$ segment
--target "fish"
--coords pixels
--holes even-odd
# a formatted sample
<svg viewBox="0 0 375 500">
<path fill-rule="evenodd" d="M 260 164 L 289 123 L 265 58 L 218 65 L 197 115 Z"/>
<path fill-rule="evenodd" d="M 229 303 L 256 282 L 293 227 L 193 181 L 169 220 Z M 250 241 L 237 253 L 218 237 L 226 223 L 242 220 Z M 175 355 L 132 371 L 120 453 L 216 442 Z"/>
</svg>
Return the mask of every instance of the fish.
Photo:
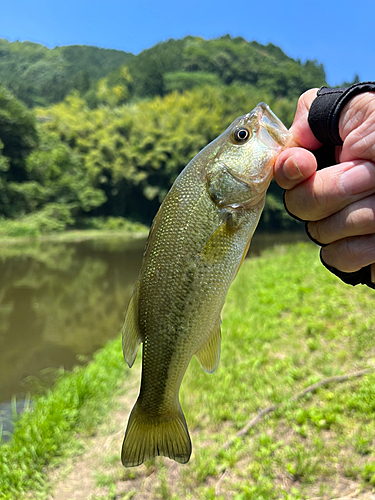
<svg viewBox="0 0 375 500">
<path fill-rule="evenodd" d="M 288 130 L 265 103 L 260 103 L 250 112 L 238 118 L 219 136 L 198 153 L 179 175 L 161 205 L 153 221 L 144 252 L 142 266 L 125 317 L 122 333 L 123 355 L 130 369 L 142 342 L 142 372 L 139 396 L 129 416 L 120 458 L 125 467 L 137 466 L 156 456 L 164 456 L 183 464 L 189 461 L 192 449 L 188 428 L 179 400 L 180 385 L 191 359 L 195 355 L 203 369 L 212 374 L 219 364 L 221 337 L 221 313 L 227 292 L 245 257 L 265 203 L 265 196 L 273 174 L 273 166 L 278 155 L 291 139 Z"/>
</svg>

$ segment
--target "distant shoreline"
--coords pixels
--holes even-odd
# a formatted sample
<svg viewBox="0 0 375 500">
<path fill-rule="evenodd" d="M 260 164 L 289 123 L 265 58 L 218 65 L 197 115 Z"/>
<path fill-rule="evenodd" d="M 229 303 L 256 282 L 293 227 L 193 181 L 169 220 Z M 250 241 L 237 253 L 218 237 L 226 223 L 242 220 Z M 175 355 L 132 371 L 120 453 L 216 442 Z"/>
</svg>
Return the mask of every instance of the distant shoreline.
<svg viewBox="0 0 375 500">
<path fill-rule="evenodd" d="M 68 230 L 62 232 L 36 236 L 0 237 L 0 246 L 7 245 L 28 243 L 37 242 L 77 242 L 108 237 L 116 237 L 137 239 L 138 238 L 146 237 L 149 231 L 136 231 L 136 232 L 116 230 L 94 230 Z"/>
</svg>

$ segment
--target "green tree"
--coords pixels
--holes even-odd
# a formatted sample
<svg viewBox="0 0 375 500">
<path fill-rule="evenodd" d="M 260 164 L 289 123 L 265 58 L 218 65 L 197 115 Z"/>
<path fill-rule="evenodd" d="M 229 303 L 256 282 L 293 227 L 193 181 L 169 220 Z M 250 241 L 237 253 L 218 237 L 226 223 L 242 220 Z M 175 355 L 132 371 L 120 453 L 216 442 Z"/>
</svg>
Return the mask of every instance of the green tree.
<svg viewBox="0 0 375 500">
<path fill-rule="evenodd" d="M 8 91 L 3 86 L 0 90 L 0 216 L 9 218 L 22 217 L 41 212 L 33 222 L 43 228 L 64 228 L 66 224 L 74 222 L 74 217 L 87 212 L 100 205 L 105 201 L 105 194 L 91 185 L 84 168 L 84 163 L 81 156 L 67 145 L 56 135 L 45 132 L 42 126 L 38 134 L 34 113 L 30 111 Z"/>
<path fill-rule="evenodd" d="M 132 80 L 127 67 L 123 65 L 118 73 L 118 77 L 115 83 L 111 83 L 108 77 L 102 78 L 97 82 L 96 87 L 92 88 L 90 92 L 85 95 L 85 99 L 91 108 L 97 107 L 99 105 L 106 105 L 113 107 L 124 104 L 128 101 L 130 93 L 129 90 Z"/>
<path fill-rule="evenodd" d="M 56 47 L 52 51 L 41 45 L 28 42 L 10 42 L 0 39 L 0 79 L 16 96 L 29 106 L 46 106 L 60 101 L 75 89 L 86 97 L 91 107 L 101 105 L 109 99 L 111 105 L 124 103 L 131 99 L 150 98 L 176 90 L 183 91 L 197 85 L 220 83 L 227 85 L 237 82 L 246 83 L 260 87 L 268 94 L 283 97 L 294 98 L 308 88 L 325 84 L 325 75 L 323 66 L 315 61 L 307 61 L 303 64 L 289 57 L 279 48 L 271 44 L 266 46 L 240 38 L 224 37 L 212 40 L 189 36 L 179 40 L 172 40 L 157 44 L 136 56 L 120 51 L 83 46 Z M 130 79 L 124 86 L 121 68 L 126 65 Z M 101 88 L 102 98 L 96 96 L 99 79 Z"/>
<path fill-rule="evenodd" d="M 38 141 L 35 119 L 34 115 L 17 99 L 4 87 L 0 85 L 0 214 L 9 217 L 16 216 L 18 209 L 18 203 L 15 203 L 11 184 L 21 185 L 21 183 L 27 179 L 26 162 L 27 157 L 37 145 Z"/>
<path fill-rule="evenodd" d="M 3 145 L 2 151 L 3 155 L 9 159 L 10 168 L 7 171 L 7 178 L 13 180 L 22 180 L 25 176 L 24 168 L 27 155 L 36 147 L 38 142 L 35 117 L 30 111 L 3 86 L 0 85 L 0 139 Z"/>
<path fill-rule="evenodd" d="M 267 100 L 275 112 L 287 123 L 291 121 L 296 103 L 285 99 L 276 99 L 246 84 L 229 86 L 202 86 L 182 93 L 176 92 L 151 100 L 118 107 L 102 106 L 96 109 L 90 109 L 79 95 L 69 96 L 65 101 L 46 110 L 37 111 L 49 119 L 43 123 L 43 129 L 60 141 L 81 159 L 83 170 L 92 187 L 104 193 L 106 201 L 88 212 L 88 216 L 118 216 L 135 218 L 150 223 L 159 205 L 178 174 L 199 151 L 222 132 L 236 117 L 250 111 L 260 100 Z M 40 154 L 35 152 L 32 158 Z"/>
<path fill-rule="evenodd" d="M 194 87 L 205 85 L 220 85 L 221 83 L 219 78 L 215 74 L 204 72 L 193 72 L 179 71 L 181 72 L 174 71 L 176 72 L 166 73 L 164 76 L 165 88 L 167 92 L 172 92 L 176 90 L 181 92 L 192 89 Z"/>
<path fill-rule="evenodd" d="M 189 71 L 202 71 L 217 74 L 223 83 L 228 84 L 238 81 L 254 85 L 275 96 L 294 98 L 308 88 L 325 84 L 325 74 L 322 66 L 313 61 L 308 61 L 303 65 L 298 61 L 291 59 L 278 48 L 271 44 L 264 46 L 254 42 L 248 42 L 242 38 L 233 38 L 226 36 L 215 40 L 204 40 L 198 38 L 187 40 L 184 51 L 184 68 Z"/>
<path fill-rule="evenodd" d="M 28 180 L 18 187 L 18 192 L 23 198 L 29 212 L 37 210 L 49 203 L 67 205 L 76 216 L 100 206 L 105 200 L 105 194 L 92 186 L 86 174 L 82 157 L 61 141 L 54 134 L 41 132 L 41 144 L 39 149 L 30 154 L 27 160 Z"/>
<path fill-rule="evenodd" d="M 232 38 L 228 36 L 212 40 L 189 36 L 181 40 L 168 40 L 142 52 L 127 62 L 127 67 L 133 83 L 129 86 L 130 99 L 148 98 L 158 95 L 162 96 L 169 92 L 176 90 L 182 91 L 200 85 L 220 83 L 226 85 L 234 83 L 246 83 L 263 89 L 266 94 L 281 97 L 294 98 L 310 87 L 323 85 L 326 81 L 323 66 L 315 61 L 306 61 L 304 64 L 287 56 L 281 49 L 272 44 L 265 46 L 255 42 L 248 42 L 242 38 Z M 116 70 L 108 75 L 108 81 L 113 87 L 119 80 L 120 70 Z"/>
<path fill-rule="evenodd" d="M 290 58 L 274 45 L 265 45 L 227 36 L 213 40 L 190 37 L 158 44 L 136 56 L 116 51 L 77 46 L 49 49 L 37 44 L 0 41 L 0 76 L 31 106 L 64 100 L 47 108 L 37 108 L 38 124 L 33 114 L 4 87 L 0 87 L 0 216 L 19 219 L 17 231 L 21 232 L 31 226 L 33 233 L 61 229 L 79 223 L 85 218 L 126 217 L 150 223 L 160 203 L 180 171 L 204 146 L 215 138 L 238 116 L 248 112 L 260 101 L 266 101 L 286 125 L 291 125 L 297 98 L 306 88 L 324 83 L 324 68 L 315 61 L 300 62 Z M 287 224 L 280 194 L 275 184 L 271 184 L 263 224 L 283 227 Z"/>
</svg>

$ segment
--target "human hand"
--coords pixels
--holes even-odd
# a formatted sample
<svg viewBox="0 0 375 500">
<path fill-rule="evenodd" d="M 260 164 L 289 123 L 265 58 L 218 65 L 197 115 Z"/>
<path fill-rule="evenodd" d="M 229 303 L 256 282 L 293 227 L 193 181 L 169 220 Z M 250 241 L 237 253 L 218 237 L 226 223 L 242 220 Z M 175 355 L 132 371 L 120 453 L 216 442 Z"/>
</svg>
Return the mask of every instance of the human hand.
<svg viewBox="0 0 375 500">
<path fill-rule="evenodd" d="M 308 116 L 311 105 L 316 96 L 317 89 L 311 89 L 300 97 L 294 121 L 291 130 L 294 142 L 291 147 L 281 153 L 275 165 L 275 178 L 278 184 L 286 190 L 285 203 L 289 212 L 299 218 L 308 222 L 307 229 L 313 239 L 323 245 L 321 256 L 325 264 L 338 270 L 351 273 L 371 264 L 371 281 L 375 282 L 375 119 L 375 92 L 367 92 L 354 96 L 342 109 L 339 122 L 339 133 L 344 145 L 335 148 L 336 164 L 328 168 L 317 171 L 317 162 L 310 150 L 317 150 L 322 145 L 314 136 L 308 123 Z"/>
</svg>

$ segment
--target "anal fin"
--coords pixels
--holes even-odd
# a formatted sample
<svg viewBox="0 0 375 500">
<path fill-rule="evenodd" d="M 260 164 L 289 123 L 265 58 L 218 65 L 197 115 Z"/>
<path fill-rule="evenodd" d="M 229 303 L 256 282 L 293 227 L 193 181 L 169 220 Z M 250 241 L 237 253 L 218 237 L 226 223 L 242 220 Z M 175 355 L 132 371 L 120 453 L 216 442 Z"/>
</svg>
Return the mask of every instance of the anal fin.
<svg viewBox="0 0 375 500">
<path fill-rule="evenodd" d="M 130 300 L 126 314 L 122 331 L 122 345 L 124 357 L 130 368 L 131 368 L 137 355 L 139 346 L 143 339 L 141 337 L 139 329 L 138 316 L 138 296 L 136 288 L 135 289 Z"/>
<path fill-rule="evenodd" d="M 216 369 L 218 365 L 220 357 L 221 335 L 221 323 L 220 316 L 214 328 L 212 333 L 206 343 L 195 354 L 196 357 L 204 370 L 209 373 L 213 373 Z"/>
</svg>

